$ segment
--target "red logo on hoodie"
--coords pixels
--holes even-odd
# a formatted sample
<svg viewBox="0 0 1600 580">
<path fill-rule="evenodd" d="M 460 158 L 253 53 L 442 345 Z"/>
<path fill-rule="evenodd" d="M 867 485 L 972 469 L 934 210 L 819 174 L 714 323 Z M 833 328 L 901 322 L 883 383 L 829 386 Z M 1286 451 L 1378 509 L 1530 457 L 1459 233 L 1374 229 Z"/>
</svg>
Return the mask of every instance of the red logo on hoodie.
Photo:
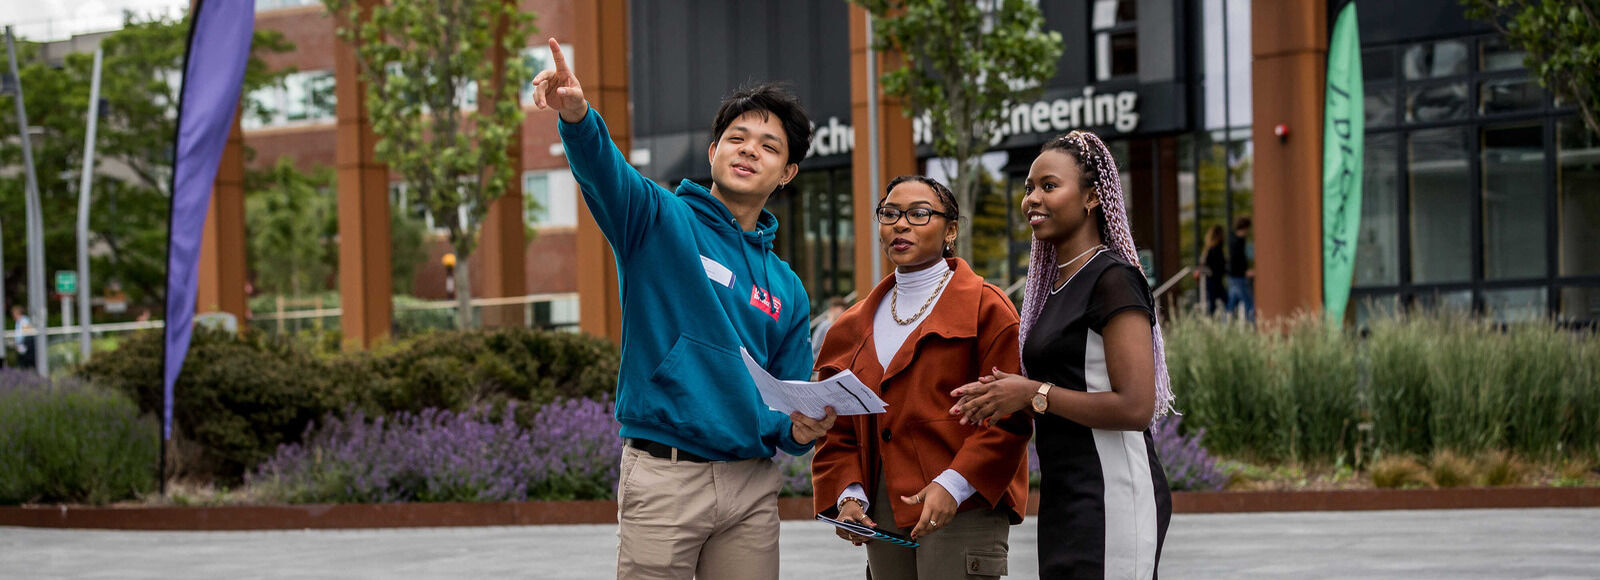
<svg viewBox="0 0 1600 580">
<path fill-rule="evenodd" d="M 771 316 L 775 321 L 779 320 L 781 312 L 781 301 L 766 291 L 752 284 L 752 293 L 750 305 L 755 307 Z"/>
</svg>

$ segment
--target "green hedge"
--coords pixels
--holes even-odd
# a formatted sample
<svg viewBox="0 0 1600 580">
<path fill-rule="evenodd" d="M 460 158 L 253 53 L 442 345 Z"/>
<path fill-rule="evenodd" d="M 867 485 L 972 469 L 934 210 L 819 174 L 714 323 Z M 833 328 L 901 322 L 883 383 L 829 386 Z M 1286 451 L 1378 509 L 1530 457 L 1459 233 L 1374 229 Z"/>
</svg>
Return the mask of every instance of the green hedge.
<svg viewBox="0 0 1600 580">
<path fill-rule="evenodd" d="M 277 337 L 251 330 L 238 335 L 197 328 L 186 364 L 175 389 L 174 414 L 176 437 L 187 444 L 185 474 L 232 484 L 276 451 L 280 444 L 298 442 L 312 420 L 356 408 L 374 416 L 433 408 L 460 410 L 476 405 L 500 406 L 513 400 L 525 403 L 516 408 L 519 419 L 529 419 L 540 405 L 558 398 L 596 398 L 614 391 L 618 353 L 609 343 L 581 335 L 519 328 L 477 331 L 445 331 L 429 333 L 365 352 L 340 353 L 338 333 Z M 159 414 L 161 399 L 161 332 L 147 332 L 128 339 L 113 355 L 97 357 L 78 371 L 85 379 L 131 395 L 145 412 Z"/>
<path fill-rule="evenodd" d="M 1507 326 L 1451 315 L 1418 315 L 1374 321 L 1365 332 L 1328 328 L 1317 318 L 1297 318 L 1278 330 L 1260 330 L 1246 324 L 1203 317 L 1179 317 L 1166 327 L 1169 364 L 1179 411 L 1186 415 L 1185 428 L 1206 428 L 1208 447 L 1221 454 L 1248 460 L 1359 463 L 1378 454 L 1432 455 L 1438 449 L 1470 454 L 1501 449 L 1536 458 L 1574 456 L 1600 457 L 1600 341 L 1592 332 L 1564 330 L 1549 324 Z"/>
<path fill-rule="evenodd" d="M 159 433 L 156 421 L 148 415 L 141 416 L 135 404 L 124 395 L 61 379 L 52 384 L 18 371 L 0 371 L 0 456 L 0 504 L 71 502 L 101 504 L 132 498 L 155 489 Z"/>
</svg>

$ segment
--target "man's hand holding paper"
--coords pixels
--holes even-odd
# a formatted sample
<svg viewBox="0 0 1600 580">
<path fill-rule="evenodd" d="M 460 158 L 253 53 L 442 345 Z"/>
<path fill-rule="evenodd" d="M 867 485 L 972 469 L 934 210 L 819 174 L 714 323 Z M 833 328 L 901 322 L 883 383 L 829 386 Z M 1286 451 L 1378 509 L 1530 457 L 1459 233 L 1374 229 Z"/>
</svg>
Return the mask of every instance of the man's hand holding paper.
<svg viewBox="0 0 1600 580">
<path fill-rule="evenodd" d="M 835 414 L 841 416 L 880 413 L 885 411 L 885 402 L 848 370 L 821 381 L 783 381 L 772 376 L 741 348 L 741 353 L 748 371 L 767 405 L 781 412 L 793 414 L 797 412 L 806 417 L 827 421 L 831 427 L 832 420 L 826 419 Z"/>
</svg>

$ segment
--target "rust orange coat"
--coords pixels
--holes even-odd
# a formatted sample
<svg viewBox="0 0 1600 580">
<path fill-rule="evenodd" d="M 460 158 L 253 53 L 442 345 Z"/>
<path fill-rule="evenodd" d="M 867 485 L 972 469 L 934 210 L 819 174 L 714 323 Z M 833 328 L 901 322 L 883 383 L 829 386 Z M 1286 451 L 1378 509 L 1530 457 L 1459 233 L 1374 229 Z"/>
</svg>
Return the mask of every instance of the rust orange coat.
<svg viewBox="0 0 1600 580">
<path fill-rule="evenodd" d="M 1013 524 L 1022 522 L 1028 495 L 1027 445 L 1032 433 L 1031 417 L 1019 412 L 986 429 L 962 424 L 947 411 L 956 402 L 949 392 L 997 368 L 1009 372 L 1019 371 L 1018 318 L 1014 305 L 999 288 L 982 280 L 961 258 L 949 258 L 954 273 L 932 310 L 895 354 L 886 370 L 880 366 L 873 336 L 873 320 L 880 303 L 888 298 L 895 282 L 892 275 L 877 285 L 869 296 L 842 313 L 828 331 L 815 366 L 823 379 L 849 369 L 888 403 L 886 414 L 840 417 L 819 446 L 813 461 L 814 502 L 817 513 L 831 513 L 840 494 L 852 483 L 861 483 L 869 499 L 875 497 L 879 485 L 887 485 L 897 525 L 908 530 L 916 525 L 922 508 L 902 503 L 898 497 L 915 495 L 948 467 L 960 473 L 977 492 L 957 509 L 996 508 L 1007 514 Z M 880 462 L 886 482 L 877 482 Z"/>
</svg>

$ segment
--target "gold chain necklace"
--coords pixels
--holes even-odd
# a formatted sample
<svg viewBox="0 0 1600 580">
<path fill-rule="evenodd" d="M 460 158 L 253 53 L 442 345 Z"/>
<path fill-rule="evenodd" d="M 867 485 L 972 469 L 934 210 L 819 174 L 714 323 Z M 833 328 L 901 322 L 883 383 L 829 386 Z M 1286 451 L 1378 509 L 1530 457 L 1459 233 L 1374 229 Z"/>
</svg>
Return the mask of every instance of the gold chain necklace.
<svg viewBox="0 0 1600 580">
<path fill-rule="evenodd" d="M 897 313 L 898 285 L 897 283 L 891 298 L 891 316 L 896 323 L 903 326 L 911 324 L 917 321 L 926 311 L 945 286 L 953 273 L 953 269 L 949 269 L 943 275 L 938 286 L 914 315 L 907 319 L 901 319 Z"/>
</svg>

